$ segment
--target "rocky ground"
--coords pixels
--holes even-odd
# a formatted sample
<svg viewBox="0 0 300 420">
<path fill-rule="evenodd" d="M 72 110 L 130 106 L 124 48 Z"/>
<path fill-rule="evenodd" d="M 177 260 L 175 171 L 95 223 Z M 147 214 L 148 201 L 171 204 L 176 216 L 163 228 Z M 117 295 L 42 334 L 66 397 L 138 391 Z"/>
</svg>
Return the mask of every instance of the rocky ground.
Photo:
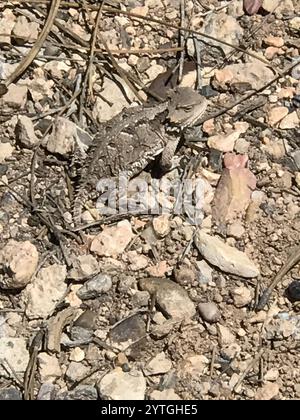
<svg viewBox="0 0 300 420">
<path fill-rule="evenodd" d="M 91 2 L 60 5 L 55 19 L 50 20 L 49 34 L 20 75 L 13 77 L 24 57 L 29 57 L 49 14 L 44 1 L 13 1 L 0 3 L 0 104 L 0 264 L 0 399 L 149 399 L 153 400 L 202 399 L 300 399 L 300 364 L 299 265 L 290 270 L 274 290 L 267 305 L 260 311 L 255 310 L 259 297 L 300 241 L 299 195 L 300 183 L 299 121 L 300 117 L 300 3 L 296 0 L 209 0 L 123 0 L 106 2 L 101 10 Z M 180 57 L 187 63 L 198 62 L 201 76 L 191 67 L 179 83 L 194 88 L 196 82 L 209 103 L 208 112 L 196 142 L 178 148 L 174 169 L 163 176 L 162 180 L 181 180 L 187 167 L 194 163 L 189 179 L 203 183 L 203 221 L 195 227 L 186 213 L 136 216 L 125 215 L 112 224 L 104 217 L 96 227 L 76 230 L 72 216 L 73 181 L 69 174 L 74 148 L 85 141 L 90 142 L 101 126 L 131 104 L 147 100 L 151 93 L 164 94 L 165 71 L 176 66 Z M 82 224 L 94 221 L 97 216 L 92 202 L 82 215 Z M 194 35 L 183 31 L 178 37 L 179 25 L 195 30 Z M 152 171 L 146 170 L 138 176 L 151 181 Z M 168 200 L 174 204 L 172 193 Z"/>
</svg>

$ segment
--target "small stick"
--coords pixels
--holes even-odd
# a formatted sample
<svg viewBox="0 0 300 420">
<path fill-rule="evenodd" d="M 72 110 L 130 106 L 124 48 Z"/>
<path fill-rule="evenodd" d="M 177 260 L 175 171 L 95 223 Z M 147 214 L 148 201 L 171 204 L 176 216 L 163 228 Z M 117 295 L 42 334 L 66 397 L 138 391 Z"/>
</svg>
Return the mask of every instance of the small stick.
<svg viewBox="0 0 300 420">
<path fill-rule="evenodd" d="M 269 288 L 265 289 L 260 298 L 257 306 L 256 309 L 258 311 L 262 310 L 266 304 L 267 304 L 274 289 L 277 285 L 282 279 L 289 271 L 291 269 L 300 261 L 300 246 L 298 246 L 293 254 L 289 257 L 287 261 L 282 267 L 277 274 L 272 282 L 268 287 Z"/>
</svg>

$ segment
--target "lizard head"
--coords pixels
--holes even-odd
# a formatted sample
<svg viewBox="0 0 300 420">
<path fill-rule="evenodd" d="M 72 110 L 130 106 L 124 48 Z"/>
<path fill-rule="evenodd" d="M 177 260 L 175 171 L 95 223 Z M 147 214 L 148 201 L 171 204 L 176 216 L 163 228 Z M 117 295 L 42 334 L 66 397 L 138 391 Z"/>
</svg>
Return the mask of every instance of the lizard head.
<svg viewBox="0 0 300 420">
<path fill-rule="evenodd" d="M 207 107 L 207 102 L 206 98 L 199 93 L 188 87 L 178 87 L 170 96 L 168 111 L 168 118 L 171 123 L 179 126 L 182 128 L 195 126 L 197 122 L 203 115 Z"/>
</svg>

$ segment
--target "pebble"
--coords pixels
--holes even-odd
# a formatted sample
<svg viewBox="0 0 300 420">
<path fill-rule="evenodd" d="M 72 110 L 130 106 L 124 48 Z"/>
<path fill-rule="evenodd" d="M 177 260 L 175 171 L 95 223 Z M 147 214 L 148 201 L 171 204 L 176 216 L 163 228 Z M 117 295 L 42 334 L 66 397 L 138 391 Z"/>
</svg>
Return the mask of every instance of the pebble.
<svg viewBox="0 0 300 420">
<path fill-rule="evenodd" d="M 240 286 L 240 287 L 235 288 L 231 293 L 233 300 L 235 306 L 239 308 L 249 305 L 253 298 L 251 289 L 248 288 L 244 286 Z"/>
<path fill-rule="evenodd" d="M 203 355 L 194 354 L 187 357 L 184 357 L 183 360 L 182 360 L 178 362 L 178 366 L 177 373 L 179 377 L 183 378 L 187 376 L 190 376 L 194 378 L 198 378 L 202 376 L 206 371 L 209 364 L 209 361 L 207 357 Z"/>
<path fill-rule="evenodd" d="M 293 18 L 288 21 L 288 23 L 291 29 L 295 30 L 296 31 L 300 31 L 300 17 L 298 16 L 297 16 Z"/>
<path fill-rule="evenodd" d="M 0 391 L 0 401 L 7 400 L 23 400 L 22 395 L 22 393 L 17 389 L 13 387 L 10 387 L 6 388 L 1 388 Z"/>
<path fill-rule="evenodd" d="M 150 295 L 149 294 L 147 291 L 142 291 L 136 290 L 133 295 L 132 298 L 133 305 L 139 307 L 143 307 L 148 306 L 149 302 Z"/>
<path fill-rule="evenodd" d="M 154 218 L 152 222 L 155 233 L 161 238 L 165 237 L 170 231 L 170 220 L 169 222 L 170 215 L 164 214 Z"/>
<path fill-rule="evenodd" d="M 288 108 L 281 106 L 277 107 L 275 107 L 270 110 L 267 115 L 267 119 L 268 123 L 272 126 L 274 126 L 278 123 L 285 117 L 287 116 L 289 112 Z"/>
<path fill-rule="evenodd" d="M 21 15 L 17 19 L 15 24 L 12 30 L 12 37 L 14 41 L 17 45 L 21 46 L 28 42 L 33 42 L 36 40 L 38 36 L 39 24 L 35 22 L 29 22 L 27 18 L 26 17 Z"/>
<path fill-rule="evenodd" d="M 57 400 L 85 400 L 83 401 L 90 400 L 98 400 L 98 395 L 97 391 L 95 387 L 91 385 L 78 385 L 74 390 L 70 391 L 65 391 L 57 395 L 58 396 L 54 399 Z"/>
<path fill-rule="evenodd" d="M 23 338 L 9 337 L 1 336 L 0 343 L 0 359 L 2 362 L 0 366 L 0 377 L 9 378 L 11 374 L 10 369 L 12 368 L 21 379 L 27 367 L 29 360 L 29 353 L 27 349 L 27 344 L 25 339 Z M 2 365 L 2 363 L 7 367 L 7 371 Z M 5 360 L 9 365 L 8 367 L 5 362 Z"/>
<path fill-rule="evenodd" d="M 194 316 L 196 311 L 193 303 L 190 299 L 186 291 L 178 284 L 168 279 L 152 278 L 144 278 L 139 281 L 140 288 L 147 291 L 151 294 L 155 294 L 156 298 L 156 302 L 161 309 L 163 313 L 172 318 L 177 319 L 190 318 Z"/>
<path fill-rule="evenodd" d="M 134 271 L 136 271 L 144 269 L 148 266 L 149 262 L 147 257 L 144 255 L 138 254 L 137 251 L 128 251 L 127 254 L 128 259 L 130 263 L 130 269 Z"/>
<path fill-rule="evenodd" d="M 195 272 L 190 268 L 184 265 L 182 265 L 179 269 L 175 269 L 174 272 L 175 279 L 178 284 L 183 285 L 190 285 L 194 282 L 195 278 Z"/>
<path fill-rule="evenodd" d="M 58 302 L 64 297 L 67 290 L 67 285 L 65 282 L 67 271 L 64 265 L 55 264 L 41 269 L 33 280 L 32 283 L 28 284 L 22 293 L 22 297 L 26 303 L 26 314 L 30 319 L 39 318 L 46 318 L 55 308 Z"/>
<path fill-rule="evenodd" d="M 273 72 L 264 64 L 256 60 L 246 63 L 232 64 L 225 67 L 224 69 L 216 71 L 215 74 L 216 81 L 222 88 L 226 88 L 226 84 L 242 83 L 251 85 L 252 89 L 259 89 L 263 87 L 270 80 L 274 77 Z"/>
<path fill-rule="evenodd" d="M 282 129 L 293 129 L 298 127 L 300 123 L 300 120 L 296 111 L 293 112 L 289 114 L 280 121 L 279 128 Z"/>
<path fill-rule="evenodd" d="M 101 274 L 97 275 L 93 278 L 87 281 L 77 292 L 77 296 L 82 300 L 93 299 L 99 296 L 104 293 L 108 292 L 111 288 L 112 287 L 112 283 L 111 276 L 107 274 Z"/>
<path fill-rule="evenodd" d="M 216 237 L 213 237 L 200 230 L 194 238 L 196 246 L 205 259 L 207 259 L 209 263 L 216 266 L 225 272 L 247 278 L 256 277 L 259 275 L 259 271 L 252 261 L 248 257 L 246 254 L 226 244 Z"/>
<path fill-rule="evenodd" d="M 205 303 L 199 303 L 198 308 L 200 314 L 202 318 L 206 321 L 210 323 L 213 323 L 218 322 L 221 316 L 220 312 L 217 306 L 217 305 L 212 302 L 209 302 Z"/>
<path fill-rule="evenodd" d="M 238 44 L 239 40 L 243 35 L 243 30 L 236 19 L 232 16 L 228 15 L 222 11 L 217 14 L 211 13 L 205 17 L 203 26 L 201 30 L 206 34 L 213 36 L 234 45 Z M 225 55 L 232 51 L 232 47 L 210 40 L 210 44 L 222 49 Z"/>
<path fill-rule="evenodd" d="M 298 280 L 293 280 L 289 285 L 287 291 L 289 299 L 294 302 L 296 301 L 300 301 L 300 281 Z"/>
<path fill-rule="evenodd" d="M 76 347 L 70 351 L 69 360 L 77 362 L 80 362 L 84 360 L 85 358 L 85 353 L 80 347 Z"/>
<path fill-rule="evenodd" d="M 265 381 L 277 381 L 279 377 L 279 370 L 276 368 L 271 368 L 265 373 L 264 378 Z"/>
<path fill-rule="evenodd" d="M 172 363 L 166 356 L 164 352 L 162 352 L 158 354 L 148 363 L 147 364 L 143 370 L 146 376 L 153 375 L 163 374 L 169 372 L 169 371 L 172 367 Z"/>
<path fill-rule="evenodd" d="M 231 361 L 237 357 L 241 351 L 241 346 L 240 346 L 236 343 L 231 343 L 231 344 L 223 346 L 221 352 L 221 356 L 227 360 Z"/>
<path fill-rule="evenodd" d="M 116 367 L 116 368 L 104 376 L 100 381 L 98 385 L 99 392 L 101 399 L 108 400 L 144 400 L 145 396 L 146 386 L 146 381 L 141 371 L 137 370 L 132 370 L 129 372 L 123 372 L 120 367 Z"/>
<path fill-rule="evenodd" d="M 87 255 L 81 255 L 76 258 L 72 263 L 73 267 L 72 268 L 69 272 L 69 277 L 73 279 L 74 280 L 80 280 L 83 278 L 90 276 L 99 272 L 99 265 L 97 259 L 93 256 L 89 254 Z"/>
<path fill-rule="evenodd" d="M 28 117 L 24 115 L 20 115 L 19 117 L 18 115 L 18 121 L 16 125 L 16 136 L 19 142 L 24 146 L 28 148 L 32 148 L 33 147 L 37 144 L 39 140 L 35 134 L 34 127 L 32 120 Z"/>
<path fill-rule="evenodd" d="M 126 349 L 131 344 L 142 339 L 146 334 L 146 327 L 145 323 L 143 319 L 140 315 L 135 315 L 123 320 L 113 327 L 109 333 L 109 338 L 112 345 L 122 351 Z"/>
<path fill-rule="evenodd" d="M 115 258 L 124 251 L 134 236 L 129 221 L 125 220 L 120 222 L 115 226 L 109 227 L 105 227 L 101 233 L 94 237 L 91 245 L 90 250 L 100 256 L 110 256 Z"/>
<path fill-rule="evenodd" d="M 89 373 L 90 369 L 90 368 L 83 364 L 83 363 L 71 361 L 69 364 L 65 374 L 67 380 L 71 382 L 72 383 L 79 381 Z"/>
<path fill-rule="evenodd" d="M 217 324 L 218 340 L 220 345 L 223 346 L 231 344 L 235 342 L 235 337 L 228 327 L 222 326 L 224 325 Z"/>
<path fill-rule="evenodd" d="M 264 39 L 265 44 L 271 46 L 279 48 L 283 46 L 284 45 L 284 41 L 283 38 L 270 35 Z"/>
<path fill-rule="evenodd" d="M 255 395 L 255 400 L 271 400 L 279 394 L 279 391 L 280 389 L 278 384 L 273 382 L 267 382 L 259 389 L 258 390 Z"/>
<path fill-rule="evenodd" d="M 38 252 L 35 246 L 30 241 L 18 242 L 12 239 L 10 239 L 0 253 L 0 260 L 2 267 L 9 275 L 9 277 L 3 278 L 0 284 L 2 288 L 9 289 L 17 289 L 25 287 L 30 281 L 32 276 L 37 268 L 39 256 Z"/>
<path fill-rule="evenodd" d="M 105 122 L 109 120 L 118 114 L 122 111 L 124 107 L 128 107 L 128 101 L 132 103 L 135 99 L 134 95 L 132 91 L 124 82 L 120 77 L 116 76 L 114 81 L 105 77 L 103 79 L 101 94 L 101 98 L 97 96 L 93 109 L 92 114 L 95 119 L 100 123 Z"/>
<path fill-rule="evenodd" d="M 237 239 L 238 239 L 242 238 L 245 232 L 245 229 L 239 221 L 236 221 L 234 222 L 228 226 L 227 230 L 227 234 Z"/>
<path fill-rule="evenodd" d="M 26 86 L 22 85 L 11 84 L 8 86 L 8 90 L 6 94 L 1 98 L 0 99 L 0 103 L 1 107 L 5 108 L 6 107 L 14 109 L 23 109 L 26 103 L 28 90 Z"/>
<path fill-rule="evenodd" d="M 205 260 L 201 260 L 196 262 L 198 270 L 199 270 L 197 273 L 197 278 L 200 284 L 206 284 L 211 282 L 213 277 L 212 278 L 213 269 L 207 263 Z"/>
<path fill-rule="evenodd" d="M 42 382 L 51 382 L 61 377 L 62 373 L 62 369 L 61 368 L 58 359 L 54 356 L 46 354 L 48 353 L 43 352 L 39 353 L 38 357 L 39 373 L 41 381 Z"/>
<path fill-rule="evenodd" d="M 232 133 L 224 135 L 225 134 L 220 134 L 209 137 L 207 141 L 207 144 L 210 148 L 218 150 L 224 152 L 230 152 L 234 150 L 235 143 L 238 138 L 239 138 L 240 134 L 240 132 L 236 131 L 232 132 Z"/>
<path fill-rule="evenodd" d="M 14 149 L 14 148 L 9 142 L 3 143 L 0 142 L 0 163 L 3 163 L 4 161 L 12 156 Z"/>
<path fill-rule="evenodd" d="M 181 398 L 175 393 L 174 389 L 169 388 L 161 391 L 157 390 L 154 390 L 150 395 L 150 400 L 169 401 L 176 400 L 180 400 Z"/>
<path fill-rule="evenodd" d="M 47 150 L 52 153 L 59 154 L 66 157 L 71 154 L 74 150 L 77 144 L 81 146 L 85 150 L 92 143 L 92 139 L 88 133 L 84 131 L 74 123 L 67 119 L 62 117 L 58 117 L 55 121 L 51 134 L 47 138 Z"/>
</svg>

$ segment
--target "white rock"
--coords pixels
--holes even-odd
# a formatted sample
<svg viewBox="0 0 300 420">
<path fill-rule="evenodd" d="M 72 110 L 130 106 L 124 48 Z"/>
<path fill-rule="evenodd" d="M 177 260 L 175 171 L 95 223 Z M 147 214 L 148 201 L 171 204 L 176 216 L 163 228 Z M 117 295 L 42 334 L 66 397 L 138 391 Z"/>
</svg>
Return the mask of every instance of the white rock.
<svg viewBox="0 0 300 420">
<path fill-rule="evenodd" d="M 126 220 L 120 222 L 115 226 L 109 227 L 105 227 L 101 233 L 96 236 L 93 240 L 91 244 L 90 250 L 98 255 L 103 256 L 108 256 L 115 257 L 122 253 L 130 242 L 134 236 L 132 231 L 130 222 Z"/>
<path fill-rule="evenodd" d="M 259 275 L 259 271 L 252 261 L 248 257 L 246 254 L 226 244 L 216 237 L 211 236 L 200 230 L 195 236 L 195 243 L 199 251 L 208 262 L 218 267 L 223 271 L 243 277 L 247 278 L 256 277 Z"/>
<path fill-rule="evenodd" d="M 279 385 L 276 383 L 271 382 L 267 382 L 261 387 L 263 388 L 258 389 L 258 390 L 255 395 L 255 400 L 270 400 L 272 399 L 279 394 L 279 389 L 280 391 Z"/>
<path fill-rule="evenodd" d="M 166 236 L 170 231 L 170 220 L 169 222 L 170 215 L 164 214 L 154 218 L 152 222 L 155 233 L 161 238 Z"/>
<path fill-rule="evenodd" d="M 48 137 L 47 146 L 47 150 L 53 153 L 57 153 L 65 156 L 71 153 L 75 149 L 77 134 L 77 125 L 65 118 L 58 117 L 54 125 L 52 132 Z"/>
<path fill-rule="evenodd" d="M 252 301 L 252 291 L 248 288 L 244 286 L 239 286 L 241 287 L 236 288 L 231 292 L 234 303 L 235 306 L 239 308 L 246 306 Z"/>
<path fill-rule="evenodd" d="M 174 389 L 172 389 L 168 388 L 161 391 L 155 390 L 150 394 L 150 399 L 152 400 L 169 401 L 176 400 L 180 400 L 181 398 L 175 393 Z"/>
<path fill-rule="evenodd" d="M 15 24 L 12 30 L 12 33 L 14 41 L 19 45 L 23 45 L 27 42 L 33 42 L 37 39 L 38 35 L 39 24 L 35 22 L 29 22 L 25 16 L 20 15 L 17 19 Z"/>
<path fill-rule="evenodd" d="M 0 359 L 2 363 L 0 365 L 0 377 L 11 378 L 12 373 L 10 371 L 10 367 L 14 369 L 14 370 L 18 376 L 22 377 L 27 367 L 29 360 L 29 353 L 27 349 L 26 341 L 22 338 L 8 337 L 1 337 L 0 342 Z M 7 369 L 3 369 L 2 362 Z M 5 359 L 8 362 L 9 366 L 5 363 Z"/>
<path fill-rule="evenodd" d="M 129 106 L 129 104 L 124 96 L 123 92 L 115 81 L 105 78 L 104 77 L 103 84 L 103 89 L 101 93 L 102 98 L 97 97 L 92 114 L 94 118 L 100 122 L 104 122 L 109 120 L 121 112 L 124 108 Z M 117 79 L 120 84 L 124 89 L 129 100 L 134 101 L 134 96 L 131 90 L 125 85 L 123 81 L 117 77 Z"/>
<path fill-rule="evenodd" d="M 137 251 L 128 251 L 127 255 L 130 263 L 130 269 L 134 271 L 140 270 L 145 268 L 147 267 L 149 263 L 148 259 L 145 255 L 139 254 L 138 255 Z"/>
<path fill-rule="evenodd" d="M 79 347 L 75 347 L 75 348 L 71 350 L 69 358 L 71 361 L 80 362 L 84 360 L 85 358 L 85 352 Z"/>
<path fill-rule="evenodd" d="M 24 108 L 26 102 L 28 90 L 26 86 L 20 85 L 13 84 L 9 85 L 7 93 L 0 99 L 0 106 L 3 107 L 8 107 L 14 109 L 20 109 Z"/>
<path fill-rule="evenodd" d="M 207 370 L 208 364 L 209 366 L 209 360 L 203 355 L 199 355 L 195 354 L 184 358 L 183 360 L 178 363 L 178 368 L 177 372 L 179 377 L 191 376 L 194 378 L 198 378 L 202 376 Z"/>
<path fill-rule="evenodd" d="M 220 324 L 217 325 L 218 335 L 218 340 L 220 345 L 223 346 L 225 346 L 234 343 L 235 339 L 235 337 L 231 331 L 227 327 L 223 326 Z"/>
<path fill-rule="evenodd" d="M 294 111 L 283 118 L 280 123 L 279 126 L 280 129 L 293 129 L 299 126 L 300 122 L 298 115 L 296 111 Z"/>
<path fill-rule="evenodd" d="M 54 77 L 58 78 L 58 79 L 62 78 L 63 73 L 69 72 L 70 68 L 71 67 L 64 62 L 65 61 L 57 60 L 50 60 L 45 64 L 44 69 L 45 69 L 50 72 L 50 74 Z"/>
<path fill-rule="evenodd" d="M 198 279 L 201 284 L 205 284 L 211 282 L 212 280 L 212 276 L 213 270 L 205 260 L 200 260 L 202 261 L 197 261 L 197 267 L 199 271 L 197 274 L 198 275 Z"/>
<path fill-rule="evenodd" d="M 204 24 L 201 30 L 208 35 L 210 35 L 220 39 L 234 45 L 238 45 L 240 37 L 243 35 L 243 30 L 235 18 L 226 14 L 226 13 L 221 11 L 220 13 L 216 14 L 212 13 L 207 16 L 204 21 Z M 218 47 L 222 49 L 225 55 L 234 50 L 228 46 L 212 40 L 209 40 L 209 43 Z M 207 39 L 204 40 L 207 41 Z"/>
<path fill-rule="evenodd" d="M 7 288 L 11 288 L 15 289 L 25 287 L 29 282 L 37 267 L 39 256 L 36 247 L 28 241 L 22 242 L 18 242 L 11 239 L 2 250 L 0 254 L 0 259 L 2 266 L 6 271 L 9 270 L 10 274 L 9 278 L 3 280 L 0 287 Z"/>
<path fill-rule="evenodd" d="M 295 17 L 290 20 L 289 19 L 288 25 L 289 23 L 290 28 L 294 29 L 292 30 L 300 31 L 300 17 L 298 16 Z"/>
<path fill-rule="evenodd" d="M 82 278 L 90 276 L 99 272 L 99 265 L 97 259 L 93 256 L 89 254 L 85 255 L 81 255 L 77 257 L 73 262 L 72 260 L 73 267 L 70 271 L 69 273 L 69 277 L 70 277 L 74 280 L 78 280 Z"/>
<path fill-rule="evenodd" d="M 278 380 L 279 376 L 279 372 L 277 368 L 271 368 L 266 372 L 264 376 L 264 380 L 269 381 L 274 381 Z"/>
<path fill-rule="evenodd" d="M 46 97 L 48 98 L 52 98 L 54 93 L 53 89 L 52 89 L 54 85 L 54 81 L 52 80 L 47 80 L 44 75 L 43 71 L 41 69 L 37 69 L 37 70 L 34 74 L 34 78 L 32 79 L 25 79 L 22 83 L 27 86 L 28 89 L 34 102 L 36 102 L 40 101 Z"/>
<path fill-rule="evenodd" d="M 294 10 L 294 6 L 292 0 L 263 0 L 262 5 L 263 9 L 267 11 L 268 12 L 274 12 L 272 11 L 276 8 L 275 12 L 276 14 L 280 12 L 280 13 L 284 11 L 289 11 Z"/>
<path fill-rule="evenodd" d="M 133 369 L 129 372 L 123 372 L 121 368 L 119 366 L 102 378 L 99 384 L 99 391 L 101 399 L 120 400 L 144 400 L 145 396 L 146 386 L 146 381 L 141 371 L 135 370 Z"/>
<path fill-rule="evenodd" d="M 160 352 L 162 353 L 157 354 L 146 366 L 144 369 L 144 374 L 148 376 L 149 375 L 154 375 L 167 373 L 172 367 L 172 362 L 168 359 L 167 358 L 164 352 Z"/>
<path fill-rule="evenodd" d="M 11 44 L 11 40 L 10 37 L 13 26 L 14 28 L 15 23 L 15 19 L 16 19 L 11 9 L 5 9 L 1 12 L 0 27 L 0 44 Z"/>
<path fill-rule="evenodd" d="M 28 148 L 31 148 L 37 144 L 39 140 L 35 134 L 34 127 L 32 120 L 28 117 L 24 115 L 19 115 L 18 117 L 18 121 L 16 127 L 16 134 L 18 139 L 21 144 Z"/>
<path fill-rule="evenodd" d="M 62 371 L 58 360 L 56 356 L 48 355 L 47 353 L 43 352 L 38 355 L 38 359 L 39 371 L 41 382 L 48 382 L 53 381 L 56 379 L 60 378 L 62 374 Z"/>
<path fill-rule="evenodd" d="M 12 144 L 8 143 L 1 143 L 0 141 L 0 163 L 2 163 L 7 159 L 11 157 L 14 150 L 14 147 L 10 145 Z"/>
<path fill-rule="evenodd" d="M 56 305 L 64 296 L 67 289 L 67 285 L 65 282 L 67 271 L 64 265 L 55 264 L 41 269 L 31 284 L 29 284 L 23 292 L 23 299 L 27 300 L 26 315 L 30 318 L 46 318 L 54 309 Z"/>
<path fill-rule="evenodd" d="M 146 73 L 150 81 L 154 80 L 157 76 L 165 71 L 165 68 L 162 66 L 158 64 L 152 64 L 146 71 Z"/>
</svg>

